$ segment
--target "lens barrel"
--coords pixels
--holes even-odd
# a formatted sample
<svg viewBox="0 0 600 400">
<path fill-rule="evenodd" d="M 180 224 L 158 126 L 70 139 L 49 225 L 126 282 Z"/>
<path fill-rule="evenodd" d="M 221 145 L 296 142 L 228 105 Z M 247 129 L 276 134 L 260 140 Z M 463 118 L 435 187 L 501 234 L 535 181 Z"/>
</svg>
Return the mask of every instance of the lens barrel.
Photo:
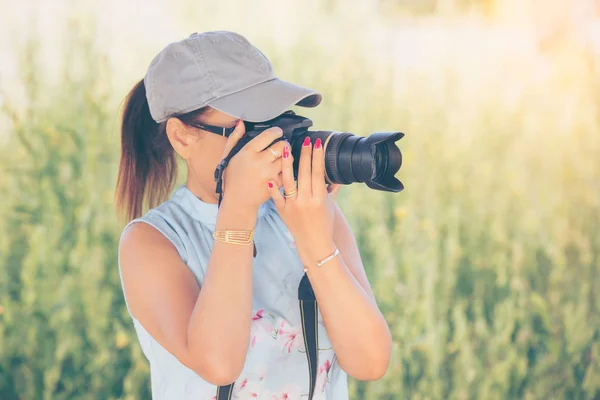
<svg viewBox="0 0 600 400">
<path fill-rule="evenodd" d="M 325 179 L 328 183 L 349 184 L 357 182 L 366 184 L 371 188 L 384 191 L 399 192 L 404 188 L 401 182 L 393 176 L 399 170 L 402 164 L 402 155 L 395 143 L 405 135 L 400 132 L 376 132 L 366 137 L 357 136 L 351 133 L 330 131 L 307 131 L 293 133 L 290 142 L 291 148 L 294 159 L 294 175 L 297 180 L 298 168 L 302 143 L 307 135 L 311 138 L 311 143 L 315 143 L 317 138 L 321 138 L 325 154 Z"/>
</svg>

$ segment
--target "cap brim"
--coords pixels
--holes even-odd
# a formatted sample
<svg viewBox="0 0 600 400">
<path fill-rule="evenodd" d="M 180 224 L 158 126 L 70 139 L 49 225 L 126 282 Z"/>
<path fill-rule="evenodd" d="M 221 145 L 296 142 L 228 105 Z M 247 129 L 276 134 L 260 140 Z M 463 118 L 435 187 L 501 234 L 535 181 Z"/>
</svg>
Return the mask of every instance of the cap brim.
<svg viewBox="0 0 600 400">
<path fill-rule="evenodd" d="M 238 118 L 251 122 L 260 122 L 272 119 L 287 111 L 291 106 L 296 105 L 304 107 L 315 107 L 322 101 L 322 95 L 317 91 L 276 78 L 275 78 L 234 93 L 217 99 L 208 103 L 208 105 L 220 111 Z"/>
</svg>

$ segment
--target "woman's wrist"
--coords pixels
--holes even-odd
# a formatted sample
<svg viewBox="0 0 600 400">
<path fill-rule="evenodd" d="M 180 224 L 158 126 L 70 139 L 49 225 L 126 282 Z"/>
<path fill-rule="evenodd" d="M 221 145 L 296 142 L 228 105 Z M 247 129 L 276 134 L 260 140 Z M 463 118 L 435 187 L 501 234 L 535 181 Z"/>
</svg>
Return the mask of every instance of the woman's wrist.
<svg viewBox="0 0 600 400">
<path fill-rule="evenodd" d="M 251 206 L 236 203 L 232 201 L 226 201 L 224 198 L 220 206 L 217 218 L 216 229 L 244 229 L 249 230 L 254 228 L 257 221 L 258 209 Z"/>
</svg>

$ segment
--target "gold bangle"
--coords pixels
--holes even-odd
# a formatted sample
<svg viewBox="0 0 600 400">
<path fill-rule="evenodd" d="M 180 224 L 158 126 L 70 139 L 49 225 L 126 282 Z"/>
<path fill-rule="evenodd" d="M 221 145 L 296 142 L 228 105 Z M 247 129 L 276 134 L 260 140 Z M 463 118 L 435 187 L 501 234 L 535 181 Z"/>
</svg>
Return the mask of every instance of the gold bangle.
<svg viewBox="0 0 600 400">
<path fill-rule="evenodd" d="M 219 230 L 215 231 L 212 235 L 215 240 L 227 243 L 239 245 L 248 245 L 252 243 L 254 233 L 254 229 L 250 230 Z"/>
</svg>

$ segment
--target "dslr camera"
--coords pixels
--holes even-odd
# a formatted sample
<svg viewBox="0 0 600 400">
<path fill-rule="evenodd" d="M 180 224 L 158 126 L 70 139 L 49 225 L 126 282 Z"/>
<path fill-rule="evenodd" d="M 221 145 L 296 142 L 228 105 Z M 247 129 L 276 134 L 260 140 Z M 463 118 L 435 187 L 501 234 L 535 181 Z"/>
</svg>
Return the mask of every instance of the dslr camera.
<svg viewBox="0 0 600 400">
<path fill-rule="evenodd" d="M 402 155 L 395 143 L 405 135 L 400 132 L 375 132 L 367 137 L 363 137 L 344 132 L 308 130 L 313 124 L 310 119 L 296 114 L 290 110 L 273 119 L 262 122 L 250 122 L 244 121 L 246 133 L 236 144 L 228 155 L 215 170 L 215 179 L 219 184 L 224 169 L 231 158 L 248 142 L 266 129 L 277 126 L 283 130 L 283 136 L 274 140 L 271 144 L 284 139 L 289 142 L 294 162 L 293 166 L 294 178 L 298 179 L 298 167 L 302 143 L 307 135 L 313 144 L 317 138 L 321 138 L 325 157 L 325 179 L 327 183 L 340 184 L 349 184 L 357 182 L 363 182 L 370 188 L 383 191 L 396 192 L 403 190 L 404 186 L 394 175 L 400 169 L 402 162 Z M 220 193 L 220 184 L 216 191 Z"/>
</svg>

